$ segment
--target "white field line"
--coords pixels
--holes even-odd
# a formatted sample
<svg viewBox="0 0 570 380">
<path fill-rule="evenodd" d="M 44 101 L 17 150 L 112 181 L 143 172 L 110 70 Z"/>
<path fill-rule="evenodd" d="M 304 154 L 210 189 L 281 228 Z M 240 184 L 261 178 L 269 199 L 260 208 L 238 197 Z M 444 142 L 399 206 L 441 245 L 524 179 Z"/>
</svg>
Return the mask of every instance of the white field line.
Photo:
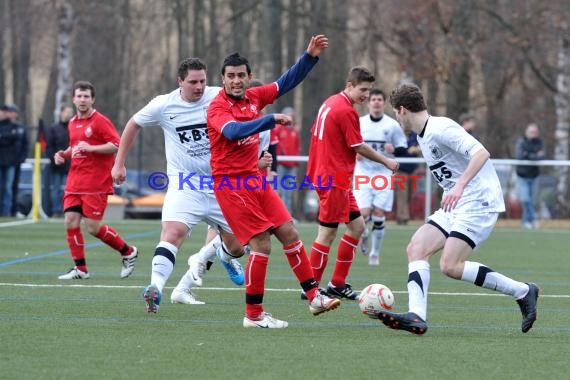
<svg viewBox="0 0 570 380">
<path fill-rule="evenodd" d="M 9 227 L 18 226 L 35 223 L 35 221 L 31 219 L 22 219 L 24 220 L 19 220 L 10 222 L 6 222 L 0 223 L 0 228 Z"/>
<path fill-rule="evenodd" d="M 120 285 L 74 284 L 37 284 L 15 283 L 0 283 L 0 286 L 11 287 L 49 288 L 81 288 L 104 289 L 141 289 L 141 286 L 129 285 L 130 286 Z M 430 292 L 429 295 L 450 296 L 472 296 L 491 297 L 504 296 L 503 294 L 495 293 L 481 293 L 459 292 Z M 201 287 L 202 290 L 227 291 L 244 291 L 244 288 L 238 287 Z M 266 288 L 265 291 L 278 292 L 300 292 L 299 288 L 292 289 L 290 288 L 281 289 L 273 288 Z M 550 295 L 540 294 L 540 297 L 551 298 L 570 298 L 570 295 L 566 294 L 556 295 Z M 407 291 L 393 291 L 393 293 L 400 294 L 407 294 Z M 173 289 L 173 287 L 165 287 L 168 289 Z"/>
</svg>

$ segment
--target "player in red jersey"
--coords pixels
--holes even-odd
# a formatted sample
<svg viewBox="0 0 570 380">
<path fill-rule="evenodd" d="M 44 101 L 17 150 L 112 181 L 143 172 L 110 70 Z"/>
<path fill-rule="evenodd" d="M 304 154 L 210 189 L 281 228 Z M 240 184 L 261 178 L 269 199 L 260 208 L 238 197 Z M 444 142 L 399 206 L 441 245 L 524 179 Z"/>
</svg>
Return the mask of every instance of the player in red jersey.
<svg viewBox="0 0 570 380">
<path fill-rule="evenodd" d="M 321 106 L 314 124 L 311 130 L 312 134 L 307 170 L 307 174 L 315 186 L 320 201 L 318 234 L 311 250 L 310 258 L 315 278 L 320 283 L 327 263 L 330 248 L 336 236 L 339 223 L 346 223 L 347 230 L 339 242 L 335 268 L 326 291 L 330 296 L 355 300 L 359 296 L 346 281 L 354 256 L 355 249 L 364 230 L 365 225 L 351 188 L 351 181 L 355 166 L 357 153 L 373 161 L 383 164 L 392 171 L 396 171 L 399 165 L 396 161 L 380 154 L 363 141 L 360 129 L 359 116 L 353 104 L 361 104 L 366 101 L 375 79 L 372 73 L 364 67 L 355 67 L 350 70 L 345 89 L 341 92 L 328 98 Z"/>
<path fill-rule="evenodd" d="M 75 266 L 68 273 L 61 275 L 58 279 L 84 279 L 89 278 L 85 257 L 83 236 L 80 225 L 82 218 L 84 218 L 87 231 L 120 253 L 122 257 L 121 277 L 126 279 L 133 271 L 138 252 L 136 247 L 127 245 L 118 233 L 110 226 L 101 223 L 107 203 L 107 196 L 113 193 L 113 184 L 111 174 L 111 169 L 114 163 L 114 155 L 117 151 L 120 139 L 115 127 L 111 121 L 93 108 L 95 100 L 95 88 L 90 82 L 78 81 L 73 85 L 73 101 L 77 112 L 68 125 L 70 143 L 68 149 L 54 153 L 54 162 L 60 166 L 67 159 L 71 160 L 71 166 L 68 174 L 63 201 L 64 217 L 68 243 Z"/>
<path fill-rule="evenodd" d="M 252 77 L 249 61 L 236 53 L 226 57 L 222 66 L 222 80 L 224 88 L 208 107 L 207 124 L 211 145 L 211 163 L 214 180 L 214 191 L 224 215 L 241 244 L 250 244 L 251 250 L 246 268 L 246 306 L 243 327 L 284 328 L 288 326 L 287 322 L 274 318 L 262 308 L 266 271 L 271 247 L 270 234 L 274 234 L 282 244 L 290 266 L 308 297 L 310 310 L 315 316 L 338 307 L 340 302 L 318 292 L 318 285 L 314 279 L 309 260 L 290 215 L 277 193 L 263 180 L 258 167 L 259 132 L 274 128 L 277 123 L 291 123 L 291 118 L 283 114 L 261 115 L 262 109 L 301 82 L 316 63 L 320 54 L 328 45 L 328 40 L 323 34 L 311 38 L 307 50 L 296 63 L 275 82 L 254 88 L 248 88 Z"/>
</svg>

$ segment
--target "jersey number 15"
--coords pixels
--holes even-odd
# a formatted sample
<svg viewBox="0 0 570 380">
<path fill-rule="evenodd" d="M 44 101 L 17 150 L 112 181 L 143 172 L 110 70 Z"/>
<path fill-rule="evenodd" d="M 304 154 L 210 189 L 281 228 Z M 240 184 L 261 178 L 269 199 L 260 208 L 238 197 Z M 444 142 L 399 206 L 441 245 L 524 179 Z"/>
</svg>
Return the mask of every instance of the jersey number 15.
<svg viewBox="0 0 570 380">
<path fill-rule="evenodd" d="M 438 162 L 438 163 L 429 167 L 430 170 L 438 182 L 442 182 L 444 179 L 448 179 L 452 177 L 452 172 L 446 167 L 444 162 Z"/>
</svg>

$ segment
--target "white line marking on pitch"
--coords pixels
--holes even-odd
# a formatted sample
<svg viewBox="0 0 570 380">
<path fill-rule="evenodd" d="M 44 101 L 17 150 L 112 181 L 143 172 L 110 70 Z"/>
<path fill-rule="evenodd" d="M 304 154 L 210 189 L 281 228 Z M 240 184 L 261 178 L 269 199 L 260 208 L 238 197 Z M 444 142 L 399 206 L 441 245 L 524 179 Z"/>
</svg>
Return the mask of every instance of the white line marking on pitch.
<svg viewBox="0 0 570 380">
<path fill-rule="evenodd" d="M 105 289 L 141 289 L 142 287 L 138 285 L 111 285 L 89 284 L 37 284 L 15 283 L 0 283 L 0 286 L 25 287 L 48 288 L 82 288 Z M 476 293 L 460 292 L 456 293 L 448 292 L 430 292 L 429 295 L 454 296 L 504 296 L 503 294 L 495 293 Z M 244 291 L 244 288 L 236 287 L 227 288 L 223 287 L 201 287 L 202 290 L 227 291 Z M 283 289 L 271 288 L 266 288 L 265 291 L 282 292 L 300 292 L 300 289 L 295 289 L 287 288 Z M 570 295 L 547 295 L 541 294 L 540 297 L 551 298 L 570 298 Z M 407 291 L 393 291 L 393 293 L 400 294 L 407 294 Z M 175 287 L 166 287 L 166 289 L 172 289 Z"/>
</svg>

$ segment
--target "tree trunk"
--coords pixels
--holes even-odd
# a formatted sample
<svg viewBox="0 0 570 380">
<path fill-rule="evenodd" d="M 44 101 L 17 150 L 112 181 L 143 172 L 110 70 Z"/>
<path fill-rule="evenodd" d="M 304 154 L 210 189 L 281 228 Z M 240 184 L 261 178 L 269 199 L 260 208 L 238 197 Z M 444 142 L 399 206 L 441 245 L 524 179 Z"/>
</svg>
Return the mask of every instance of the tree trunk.
<svg viewBox="0 0 570 380">
<path fill-rule="evenodd" d="M 28 0 L 10 0 L 9 5 L 11 28 L 11 40 L 12 44 L 11 48 L 12 54 L 13 92 L 14 103 L 18 105 L 20 109 L 20 120 L 25 123 L 28 123 L 29 117 L 28 113 L 29 111 L 30 92 L 29 73 L 31 54 L 29 26 L 29 15 L 26 11 L 31 8 Z"/>
<path fill-rule="evenodd" d="M 8 29 L 7 11 L 8 5 L 8 0 L 0 0 L 0 36 L 4 36 L 7 35 Z M 5 103 L 6 99 L 6 84 L 4 72 L 5 69 L 4 64 L 4 59 L 0 59 L 0 103 Z M 0 37 L 0 52 L 4 57 L 4 38 Z"/>
<path fill-rule="evenodd" d="M 557 85 L 557 92 L 554 98 L 556 110 L 556 124 L 555 135 L 557 143 L 555 147 L 554 155 L 554 159 L 559 160 L 569 160 L 569 131 L 570 109 L 570 97 L 568 84 L 570 79 L 570 56 L 569 52 L 570 42 L 566 33 L 560 33 L 558 43 L 558 73 L 556 85 Z M 558 187 L 558 192 L 560 199 L 568 199 L 568 167 L 557 167 Z"/>
<path fill-rule="evenodd" d="M 289 3 L 287 15 L 287 22 L 285 25 L 287 26 L 286 39 L 286 57 L 284 63 L 285 67 L 291 65 L 298 59 L 302 52 L 298 45 L 299 45 L 299 29 L 300 25 L 299 20 L 299 7 L 300 5 L 298 0 L 290 0 Z M 293 92 L 280 98 L 280 107 L 289 106 L 295 106 L 295 93 Z"/>
<path fill-rule="evenodd" d="M 472 28 L 470 22 L 472 11 L 471 1 L 467 0 L 454 3 L 454 8 L 451 22 L 449 32 L 446 36 L 448 47 L 447 53 L 448 75 L 446 86 L 446 102 L 447 104 L 446 115 L 452 119 L 457 120 L 461 113 L 469 111 L 470 105 L 469 95 L 470 83 L 470 74 L 471 60 L 469 54 L 469 50 Z"/>
<path fill-rule="evenodd" d="M 74 21 L 73 18 L 73 10 L 70 3 L 66 2 L 59 7 L 58 24 L 57 47 L 57 87 L 55 93 L 55 102 L 53 112 L 55 122 L 59 121 L 59 115 L 62 105 L 71 105 L 72 74 L 72 65 L 71 42 Z"/>
<path fill-rule="evenodd" d="M 221 59 L 220 48 L 218 40 L 219 33 L 218 32 L 219 28 L 217 10 L 217 0 L 211 0 L 208 2 L 209 6 L 208 12 L 209 18 L 209 32 L 207 53 L 208 67 L 208 83 L 211 85 L 221 85 L 219 78 L 220 76 Z"/>
<path fill-rule="evenodd" d="M 189 54 L 193 57 L 198 57 L 203 58 L 207 53 L 205 50 L 205 34 L 204 15 L 205 11 L 204 6 L 204 2 L 201 0 L 195 0 L 194 4 L 193 13 L 193 51 Z"/>
<path fill-rule="evenodd" d="M 178 57 L 177 61 L 179 62 L 188 57 L 189 55 L 189 44 L 188 40 L 190 35 L 189 32 L 188 1 L 184 0 L 176 0 L 173 5 L 174 16 L 176 23 L 178 43 L 178 50 L 177 48 Z"/>
<path fill-rule="evenodd" d="M 282 51 L 281 42 L 282 38 L 281 15 L 282 14 L 280 0 L 263 0 L 262 19 L 262 29 L 269 32 L 261 38 L 262 49 L 263 57 L 262 64 L 260 68 L 262 81 L 269 83 L 276 80 L 282 72 Z M 267 113 L 278 112 L 282 105 L 280 99 L 275 104 L 267 108 Z M 287 65 L 290 65 L 294 62 L 288 62 Z"/>
</svg>

